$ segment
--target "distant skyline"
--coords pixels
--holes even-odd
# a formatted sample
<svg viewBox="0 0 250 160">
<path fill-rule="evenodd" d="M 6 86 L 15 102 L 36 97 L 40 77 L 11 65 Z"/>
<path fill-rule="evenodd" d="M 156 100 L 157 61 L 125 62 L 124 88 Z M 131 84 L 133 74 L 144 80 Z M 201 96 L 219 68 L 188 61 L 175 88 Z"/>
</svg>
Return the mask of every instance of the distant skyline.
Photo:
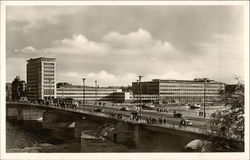
<svg viewBox="0 0 250 160">
<path fill-rule="evenodd" d="M 6 38 L 7 50 L 6 54 L 7 72 L 6 78 L 7 82 L 11 82 L 15 76 L 20 75 L 22 79 L 26 80 L 26 60 L 31 58 L 46 57 L 52 57 L 57 59 L 57 82 L 66 82 L 74 84 L 82 84 L 82 77 L 87 78 L 86 85 L 94 86 L 94 81 L 97 80 L 100 86 L 111 86 L 122 85 L 126 86 L 132 82 L 136 81 L 138 75 L 143 75 L 143 81 L 154 79 L 190 79 L 206 77 L 218 81 L 228 83 L 234 83 L 234 76 L 237 75 L 244 79 L 244 6 L 212 6 L 45 6 L 7 6 L 6 11 Z"/>
</svg>

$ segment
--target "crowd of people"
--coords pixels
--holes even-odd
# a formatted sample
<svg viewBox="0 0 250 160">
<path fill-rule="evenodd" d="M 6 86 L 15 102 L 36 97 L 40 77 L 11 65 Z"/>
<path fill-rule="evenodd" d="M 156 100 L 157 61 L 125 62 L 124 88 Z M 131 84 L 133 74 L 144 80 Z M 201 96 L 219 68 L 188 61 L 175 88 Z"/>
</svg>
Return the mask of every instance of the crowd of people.
<svg viewBox="0 0 250 160">
<path fill-rule="evenodd" d="M 147 117 L 146 120 L 147 124 L 164 124 L 168 121 L 164 118 L 162 117 L 156 118 L 158 117 Z"/>
<path fill-rule="evenodd" d="M 156 111 L 159 112 L 164 112 L 168 113 L 168 109 L 162 108 L 156 108 Z"/>
</svg>

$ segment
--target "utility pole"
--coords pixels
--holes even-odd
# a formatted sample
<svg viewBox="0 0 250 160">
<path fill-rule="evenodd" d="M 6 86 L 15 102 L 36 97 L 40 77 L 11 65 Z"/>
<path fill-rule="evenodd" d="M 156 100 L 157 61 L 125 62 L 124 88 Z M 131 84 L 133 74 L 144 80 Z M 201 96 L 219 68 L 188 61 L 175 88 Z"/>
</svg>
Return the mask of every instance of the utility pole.
<svg viewBox="0 0 250 160">
<path fill-rule="evenodd" d="M 49 79 L 49 103 L 51 100 L 51 79 Z"/>
<path fill-rule="evenodd" d="M 95 80 L 95 103 L 97 106 L 97 80 Z"/>
<path fill-rule="evenodd" d="M 83 82 L 83 107 L 85 104 L 85 82 L 86 78 L 82 78 Z"/>
<path fill-rule="evenodd" d="M 139 95 L 140 91 L 139 84 L 139 80 L 137 80 L 137 88 L 138 86 L 137 91 L 137 101 L 136 102 L 137 106 L 136 106 L 138 110 L 139 104 Z"/>
<path fill-rule="evenodd" d="M 140 119 L 141 121 L 141 116 L 142 116 L 141 112 L 142 108 L 141 99 L 141 78 L 144 76 L 138 76 L 139 78 L 139 87 L 140 101 Z"/>
<path fill-rule="evenodd" d="M 203 114 L 205 119 L 206 115 L 205 109 L 206 103 L 206 85 L 207 79 L 204 79 L 204 113 Z"/>
</svg>

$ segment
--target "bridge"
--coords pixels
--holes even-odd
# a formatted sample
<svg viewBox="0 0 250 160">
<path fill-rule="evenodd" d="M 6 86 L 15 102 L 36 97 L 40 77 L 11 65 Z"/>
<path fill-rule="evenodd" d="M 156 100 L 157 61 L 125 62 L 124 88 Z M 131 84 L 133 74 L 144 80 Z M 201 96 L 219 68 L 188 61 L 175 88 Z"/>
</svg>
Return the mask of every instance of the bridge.
<svg viewBox="0 0 250 160">
<path fill-rule="evenodd" d="M 180 119 L 172 118 L 168 117 L 171 115 L 164 115 L 167 119 L 166 123 L 161 122 L 153 123 L 148 123 L 147 118 L 153 115 L 158 115 L 156 116 L 162 117 L 162 113 L 155 113 L 144 111 L 141 119 L 135 119 L 131 117 L 130 111 L 120 111 L 116 108 L 106 106 L 104 112 L 96 112 L 92 110 L 97 106 L 82 106 L 75 108 L 70 108 L 57 106 L 53 105 L 37 104 L 30 103 L 12 102 L 6 102 L 6 113 L 7 119 L 17 120 L 23 122 L 36 121 L 38 120 L 42 122 L 42 127 L 46 129 L 56 130 L 58 132 L 65 132 L 65 129 L 69 128 L 73 129 L 75 138 L 82 138 L 83 143 L 83 134 L 91 130 L 93 130 L 101 132 L 100 128 L 102 128 L 108 124 L 112 124 L 115 129 L 116 136 L 114 138 L 113 134 L 104 136 L 103 137 L 120 144 L 129 143 L 136 146 L 140 141 L 140 133 L 144 130 L 149 130 L 164 133 L 178 135 L 191 138 L 202 138 L 206 137 L 208 130 L 203 124 L 199 125 L 180 127 L 179 124 Z M 199 122 L 200 120 L 196 120 Z"/>
</svg>

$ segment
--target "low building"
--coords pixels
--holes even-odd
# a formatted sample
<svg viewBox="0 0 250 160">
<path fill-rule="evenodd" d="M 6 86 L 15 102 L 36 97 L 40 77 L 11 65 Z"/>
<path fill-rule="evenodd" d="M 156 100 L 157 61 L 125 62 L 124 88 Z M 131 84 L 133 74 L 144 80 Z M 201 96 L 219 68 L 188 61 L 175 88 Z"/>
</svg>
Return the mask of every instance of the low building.
<svg viewBox="0 0 250 160">
<path fill-rule="evenodd" d="M 204 99 L 206 103 L 210 103 L 219 101 L 221 97 L 221 92 L 225 91 L 225 84 L 220 82 L 216 82 L 216 81 L 205 78 L 199 79 L 197 78 L 193 80 L 165 80 L 155 79 L 151 81 L 147 82 L 140 82 L 142 83 L 134 82 L 132 84 L 132 88 L 134 96 L 134 101 L 141 101 L 145 102 L 164 103 L 179 103 L 183 104 L 194 103 L 204 103 Z M 141 92 L 141 97 L 140 95 Z"/>
<path fill-rule="evenodd" d="M 58 83 L 57 86 L 57 98 L 72 98 L 76 100 L 88 102 L 102 101 L 121 102 L 125 101 L 125 99 L 128 99 L 128 94 L 127 93 L 123 93 L 122 91 L 123 90 L 118 87 L 97 87 L 87 86 L 83 87 L 82 85 L 73 85 L 66 83 Z M 131 96 L 129 97 L 130 99 L 131 97 Z"/>
</svg>

